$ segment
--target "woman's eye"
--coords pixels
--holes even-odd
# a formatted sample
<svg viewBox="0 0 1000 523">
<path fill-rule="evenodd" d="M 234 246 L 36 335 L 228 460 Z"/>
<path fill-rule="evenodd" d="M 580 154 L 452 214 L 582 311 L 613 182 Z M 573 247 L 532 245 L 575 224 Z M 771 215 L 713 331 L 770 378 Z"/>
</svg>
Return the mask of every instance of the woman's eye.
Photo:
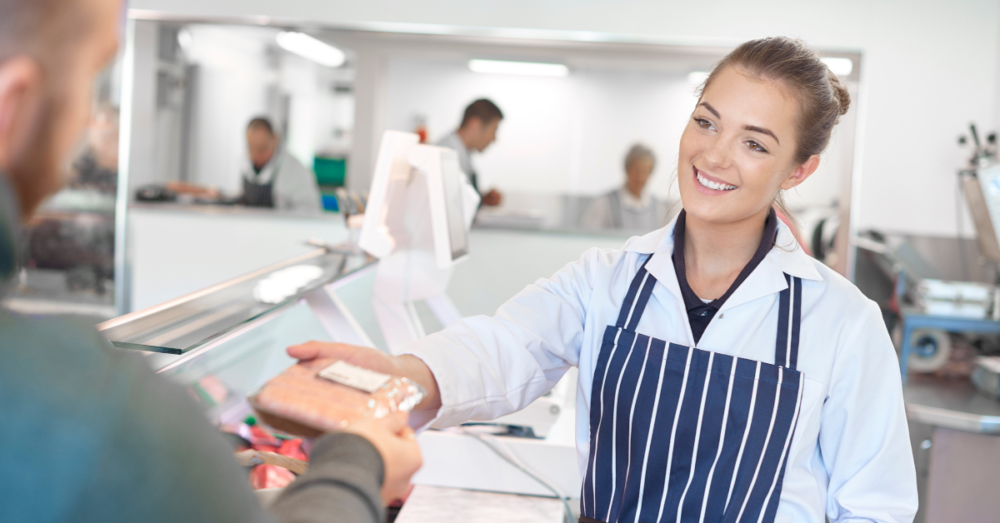
<svg viewBox="0 0 1000 523">
<path fill-rule="evenodd" d="M 759 152 L 763 152 L 765 153 L 768 151 L 758 143 L 752 140 L 747 140 L 749 141 L 745 142 L 751 150 Z"/>
<path fill-rule="evenodd" d="M 714 129 L 713 124 L 708 120 L 700 118 L 695 118 L 694 121 L 703 129 L 710 130 Z"/>
</svg>

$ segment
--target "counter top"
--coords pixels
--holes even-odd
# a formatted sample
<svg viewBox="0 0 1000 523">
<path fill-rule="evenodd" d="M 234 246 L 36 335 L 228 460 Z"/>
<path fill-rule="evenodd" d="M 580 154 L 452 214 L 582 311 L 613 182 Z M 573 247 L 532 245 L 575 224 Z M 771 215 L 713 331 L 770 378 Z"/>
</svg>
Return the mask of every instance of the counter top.
<svg viewBox="0 0 1000 523">
<path fill-rule="evenodd" d="M 129 205 L 129 210 L 163 212 L 172 212 L 176 213 L 212 215 L 261 217 L 274 218 L 298 218 L 336 220 L 343 221 L 343 214 L 336 212 L 324 212 L 320 213 L 283 210 L 237 205 L 205 204 L 170 202 L 134 202 Z"/>
<path fill-rule="evenodd" d="M 978 392 L 968 380 L 947 380 L 911 372 L 908 381 L 904 387 L 904 398 L 908 416 L 912 421 L 970 432 L 989 434 L 1000 434 L 1000 403 Z"/>
<path fill-rule="evenodd" d="M 445 488 L 418 485 L 414 488 L 395 521 L 399 523 L 559 523 L 564 522 L 564 505 L 558 499 Z"/>
<path fill-rule="evenodd" d="M 495 207 L 483 207 L 478 211 L 474 227 L 486 229 L 526 230 L 597 236 L 621 237 L 626 238 L 651 232 L 648 230 L 606 229 L 594 229 L 586 228 L 581 225 L 583 216 L 587 211 L 588 207 L 598 196 L 521 193 L 504 193 L 502 205 Z M 664 217 L 663 226 L 674 216 L 681 206 L 663 204 L 669 211 Z"/>
</svg>

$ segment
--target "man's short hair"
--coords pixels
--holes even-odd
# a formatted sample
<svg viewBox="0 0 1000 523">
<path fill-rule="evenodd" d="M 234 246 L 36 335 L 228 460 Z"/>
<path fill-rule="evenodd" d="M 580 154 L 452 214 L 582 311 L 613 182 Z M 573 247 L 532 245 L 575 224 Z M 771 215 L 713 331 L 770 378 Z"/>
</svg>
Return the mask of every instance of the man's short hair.
<svg viewBox="0 0 1000 523">
<path fill-rule="evenodd" d="M 491 124 L 493 121 L 503 119 L 503 114 L 498 106 L 490 100 L 485 99 L 478 99 L 471 103 L 465 110 L 460 127 L 465 127 L 472 118 L 477 118 L 485 125 Z"/>
<path fill-rule="evenodd" d="M 249 123 L 247 127 L 247 131 L 251 131 L 257 129 L 263 129 L 267 131 L 270 135 L 274 136 L 275 134 L 273 126 L 271 122 L 268 118 L 264 117 L 254 117 Z"/>
<path fill-rule="evenodd" d="M 58 69 L 68 50 L 74 49 L 79 40 L 91 26 L 92 18 L 83 2 L 76 0 L 0 0 L 0 62 L 22 55 L 34 58 L 46 69 L 54 68 Z"/>
</svg>

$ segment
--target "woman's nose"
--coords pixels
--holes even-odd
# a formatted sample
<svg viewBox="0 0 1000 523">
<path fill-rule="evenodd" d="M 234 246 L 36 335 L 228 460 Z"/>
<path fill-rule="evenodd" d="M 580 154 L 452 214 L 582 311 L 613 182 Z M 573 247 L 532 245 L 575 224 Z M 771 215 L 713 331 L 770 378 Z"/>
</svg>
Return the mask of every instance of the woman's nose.
<svg viewBox="0 0 1000 523">
<path fill-rule="evenodd" d="M 703 157 L 710 164 L 705 167 L 710 168 L 723 169 L 729 167 L 730 157 L 729 151 L 721 137 L 717 137 L 710 140 L 705 149 Z"/>
</svg>

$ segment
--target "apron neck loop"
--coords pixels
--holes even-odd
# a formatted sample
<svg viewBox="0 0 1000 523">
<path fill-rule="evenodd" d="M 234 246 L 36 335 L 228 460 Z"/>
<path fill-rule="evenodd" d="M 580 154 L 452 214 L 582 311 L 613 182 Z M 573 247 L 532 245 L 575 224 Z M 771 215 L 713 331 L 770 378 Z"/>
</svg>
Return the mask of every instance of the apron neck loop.
<svg viewBox="0 0 1000 523">
<path fill-rule="evenodd" d="M 631 283 L 619 314 L 616 324 L 616 328 L 626 328 L 634 331 L 637 326 L 657 280 L 644 267 L 654 255 L 650 254 L 638 271 Z"/>
<path fill-rule="evenodd" d="M 802 279 L 785 274 L 785 279 L 789 286 L 779 294 L 779 313 L 777 335 L 775 351 L 775 364 L 790 369 L 796 369 L 798 357 L 801 317 L 801 298 L 802 294 L 801 285 Z"/>
</svg>

